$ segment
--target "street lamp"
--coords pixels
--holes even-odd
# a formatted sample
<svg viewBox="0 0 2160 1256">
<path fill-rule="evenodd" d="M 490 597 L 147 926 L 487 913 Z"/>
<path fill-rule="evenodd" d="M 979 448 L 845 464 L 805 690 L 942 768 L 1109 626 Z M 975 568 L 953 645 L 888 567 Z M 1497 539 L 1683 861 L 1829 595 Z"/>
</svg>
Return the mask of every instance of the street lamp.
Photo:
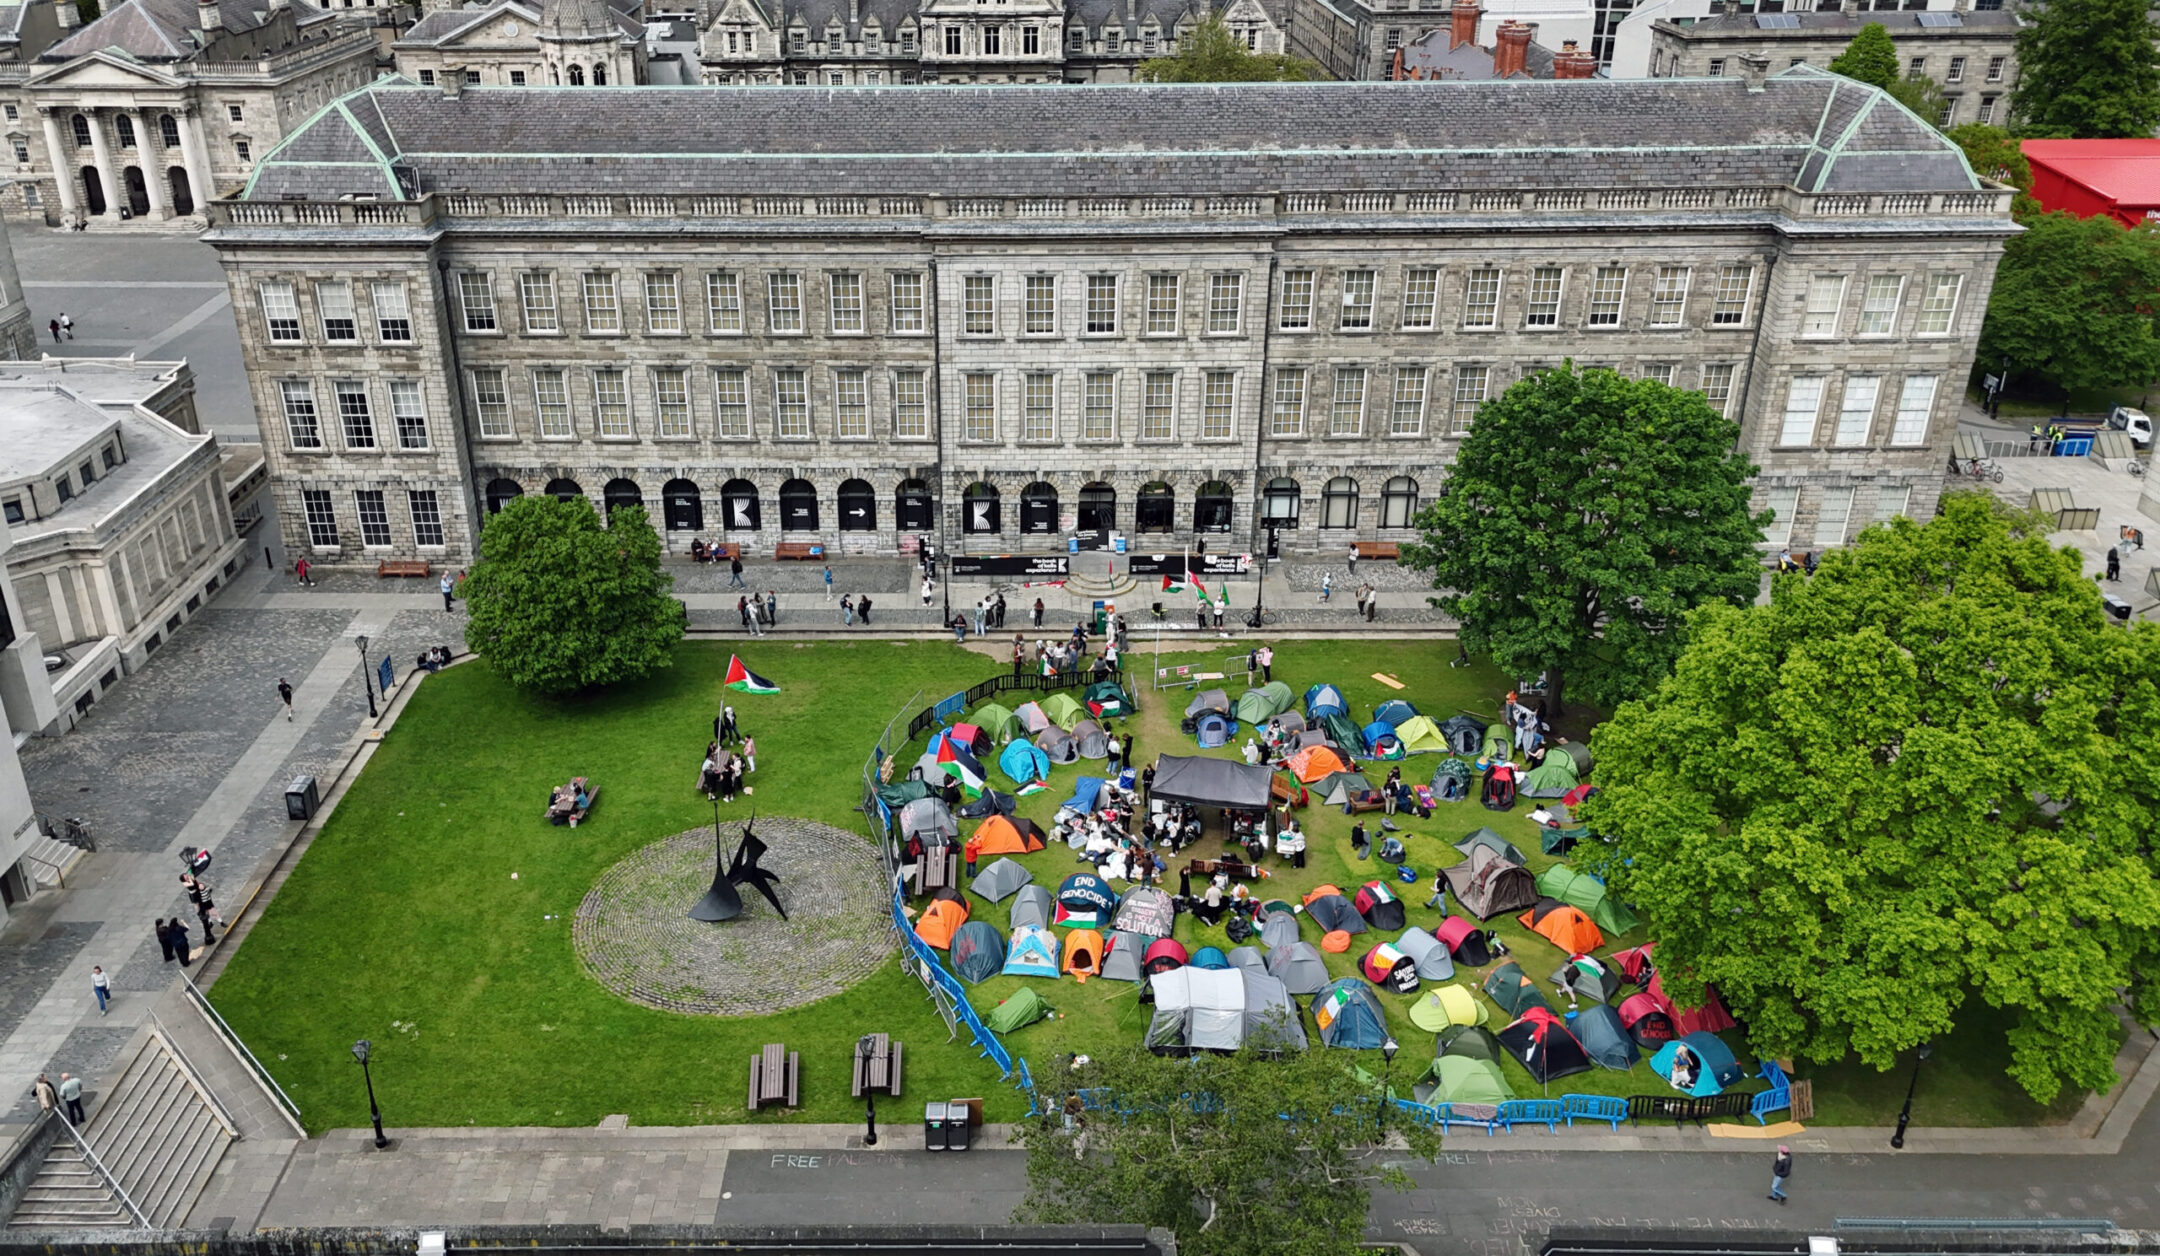
<svg viewBox="0 0 2160 1256">
<path fill-rule="evenodd" d="M 1895 1131 L 1890 1143 L 1893 1149 L 1902 1149 L 1905 1143 L 1906 1132 L 1910 1122 L 1913 1101 L 1921 1064 L 1932 1055 L 1932 1042 L 1918 1045 L 1914 1067 L 1908 1086 L 1907 1094 L 1897 1120 Z"/>
<path fill-rule="evenodd" d="M 858 1039 L 855 1049 L 855 1068 L 866 1103 L 866 1131 L 863 1142 L 866 1147 L 877 1146 L 878 1138 L 875 1122 L 875 1093 L 870 1083 L 870 1063 L 874 1047 L 873 1035 L 866 1035 Z"/>
<path fill-rule="evenodd" d="M 1383 1058 L 1383 1083 L 1379 1109 L 1378 1132 L 1379 1136 L 1378 1141 L 1384 1145 L 1385 1137 L 1385 1117 L 1389 1102 L 1389 1082 L 1392 1062 L 1399 1049 L 1399 1045 L 1390 1035 L 1381 1046 Z"/>
<path fill-rule="evenodd" d="M 369 1065 L 371 1042 L 364 1039 L 356 1042 L 352 1048 L 352 1053 L 363 1069 L 363 1075 L 367 1090 L 374 1133 L 374 1146 L 379 1150 L 389 1147 L 389 1141 L 383 1131 L 382 1120 L 373 1090 Z"/>
<path fill-rule="evenodd" d="M 368 671 L 368 657 L 367 653 L 369 638 L 364 634 L 355 636 L 355 642 L 361 657 L 364 688 L 367 692 L 371 719 L 379 718 L 371 678 Z M 365 1059 L 363 1054 L 362 1059 L 364 1065 Z"/>
</svg>

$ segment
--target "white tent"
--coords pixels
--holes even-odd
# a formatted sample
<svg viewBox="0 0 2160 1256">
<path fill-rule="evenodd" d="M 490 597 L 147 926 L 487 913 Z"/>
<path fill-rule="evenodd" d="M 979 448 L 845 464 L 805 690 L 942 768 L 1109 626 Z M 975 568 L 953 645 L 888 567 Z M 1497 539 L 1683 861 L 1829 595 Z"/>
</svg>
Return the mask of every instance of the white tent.
<svg viewBox="0 0 2160 1256">
<path fill-rule="evenodd" d="M 1246 1003 L 1244 975 L 1235 968 L 1211 970 L 1187 966 L 1149 977 L 1155 997 L 1155 1016 L 1148 1033 L 1148 1046 L 1159 1049 L 1181 1046 L 1190 1050 L 1236 1051 L 1244 1040 Z"/>
<path fill-rule="evenodd" d="M 1244 1021 L 1247 1041 L 1262 1050 L 1304 1050 L 1309 1046 L 1300 1011 L 1279 979 L 1247 969 L 1240 969 L 1244 980 L 1246 1007 Z"/>
</svg>

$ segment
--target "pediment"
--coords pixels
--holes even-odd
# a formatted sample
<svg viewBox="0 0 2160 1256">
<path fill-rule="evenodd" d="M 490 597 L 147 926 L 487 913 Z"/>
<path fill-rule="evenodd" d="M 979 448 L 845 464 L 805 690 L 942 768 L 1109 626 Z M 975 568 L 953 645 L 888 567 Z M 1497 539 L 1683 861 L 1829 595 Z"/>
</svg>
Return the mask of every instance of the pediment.
<svg viewBox="0 0 2160 1256">
<path fill-rule="evenodd" d="M 100 51 L 88 54 L 32 75 L 25 85 L 32 90 L 61 89 L 75 91 L 104 89 L 127 90 L 176 88 L 182 86 L 180 79 Z"/>
<path fill-rule="evenodd" d="M 446 48 L 483 45 L 490 46 L 537 44 L 538 14 L 516 6 L 508 6 L 484 20 L 453 33 L 442 40 L 440 46 Z"/>
</svg>

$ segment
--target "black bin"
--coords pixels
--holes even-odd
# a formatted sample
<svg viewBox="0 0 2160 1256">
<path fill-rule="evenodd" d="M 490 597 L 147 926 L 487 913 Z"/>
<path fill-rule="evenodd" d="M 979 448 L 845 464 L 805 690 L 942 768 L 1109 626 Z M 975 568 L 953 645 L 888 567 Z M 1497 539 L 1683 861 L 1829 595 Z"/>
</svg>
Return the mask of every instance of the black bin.
<svg viewBox="0 0 2160 1256">
<path fill-rule="evenodd" d="M 311 820 L 317 812 L 320 802 L 316 778 L 311 775 L 302 775 L 294 778 L 289 785 L 285 796 L 289 819 L 301 821 Z"/>
<path fill-rule="evenodd" d="M 934 1101 L 925 1104 L 924 1131 L 926 1151 L 941 1152 L 947 1149 L 947 1104 Z"/>
<path fill-rule="evenodd" d="M 2108 614 L 2118 622 L 2128 622 L 2133 609 L 2132 603 L 2111 593 L 2103 595 L 2103 602 Z"/>
<path fill-rule="evenodd" d="M 969 1149 L 971 1134 L 971 1108 L 966 1102 L 954 1101 L 946 1104 L 946 1148 L 953 1151 L 964 1151 Z"/>
</svg>

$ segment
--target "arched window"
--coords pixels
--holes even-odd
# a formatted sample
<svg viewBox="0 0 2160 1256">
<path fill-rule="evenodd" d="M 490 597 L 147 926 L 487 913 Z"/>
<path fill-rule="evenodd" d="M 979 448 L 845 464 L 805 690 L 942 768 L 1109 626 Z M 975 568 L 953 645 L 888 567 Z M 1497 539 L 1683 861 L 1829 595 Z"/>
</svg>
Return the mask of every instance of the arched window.
<svg viewBox="0 0 2160 1256">
<path fill-rule="evenodd" d="M 1195 497 L 1194 516 L 1194 528 L 1197 533 L 1227 533 L 1232 530 L 1233 510 L 1233 498 L 1230 486 L 1226 482 L 1212 481 L 1201 485 Z"/>
<path fill-rule="evenodd" d="M 523 490 L 517 481 L 505 478 L 495 478 L 488 483 L 485 494 L 487 511 L 491 515 L 498 513 L 512 500 L 522 496 Z"/>
<path fill-rule="evenodd" d="M 175 150 L 181 147 L 180 134 L 176 118 L 170 113 L 159 115 L 158 121 L 160 142 L 164 149 Z"/>
<path fill-rule="evenodd" d="M 585 82 L 584 73 L 582 67 L 573 64 L 568 70 L 568 86 L 583 86 Z"/>
<path fill-rule="evenodd" d="M 119 148 L 132 149 L 138 146 L 132 117 L 125 113 L 119 113 L 114 116 L 116 136 Z"/>
<path fill-rule="evenodd" d="M 1301 488 L 1297 480 L 1286 477 L 1279 477 L 1269 481 L 1263 492 L 1263 521 L 1268 528 L 1293 529 L 1298 526 L 1301 501 Z"/>
<path fill-rule="evenodd" d="M 607 86 L 607 72 L 605 64 L 595 64 L 592 71 L 592 81 L 595 86 Z"/>
<path fill-rule="evenodd" d="M 608 481 L 603 490 L 604 515 L 611 519 L 614 511 L 619 507 L 643 505 L 641 491 L 635 482 L 627 479 L 619 478 Z"/>
<path fill-rule="evenodd" d="M 1398 476 L 1388 480 L 1382 490 L 1380 526 L 1384 528 L 1410 528 L 1418 508 L 1418 484 L 1412 477 Z"/>
<path fill-rule="evenodd" d="M 1106 534 L 1116 526 L 1116 493 L 1112 487 L 1102 482 L 1092 482 L 1084 485 L 1079 492 L 1076 521 L 1077 530 L 1084 533 L 1093 532 Z"/>
<path fill-rule="evenodd" d="M 584 495 L 581 487 L 574 479 L 558 478 L 550 481 L 544 490 L 546 495 L 564 501 L 582 499 Z"/>
<path fill-rule="evenodd" d="M 749 481 L 742 479 L 731 479 L 723 485 L 721 494 L 723 506 L 722 527 L 728 531 L 757 531 L 760 527 L 760 506 L 756 487 Z"/>
<path fill-rule="evenodd" d="M 85 115 L 81 113 L 71 115 L 70 124 L 74 142 L 79 149 L 90 150 L 93 144 L 92 134 L 89 122 Z"/>
<path fill-rule="evenodd" d="M 995 534 L 1001 532 L 1000 494 L 995 487 L 983 482 L 969 484 L 963 494 L 962 532 L 973 534 Z"/>
<path fill-rule="evenodd" d="M 687 479 L 674 479 L 667 482 L 662 491 L 666 529 L 671 532 L 682 531 L 696 532 L 704 528 L 701 492 L 695 482 Z"/>
<path fill-rule="evenodd" d="M 840 531 L 875 531 L 877 524 L 874 491 L 866 480 L 850 479 L 842 482 L 837 495 Z"/>
<path fill-rule="evenodd" d="M 792 479 L 783 482 L 780 491 L 781 531 L 816 531 L 819 526 L 818 502 L 815 488 L 808 480 Z"/>
<path fill-rule="evenodd" d="M 921 531 L 935 527 L 933 499 L 928 484 L 921 479 L 907 479 L 900 482 L 895 493 L 896 526 L 902 531 Z"/>
<path fill-rule="evenodd" d="M 1020 504 L 1021 534 L 1050 534 L 1058 531 L 1058 495 L 1055 487 L 1046 482 L 1036 481 L 1022 489 Z"/>
<path fill-rule="evenodd" d="M 1136 509 L 1136 531 L 1140 533 L 1167 533 L 1174 530 L 1174 491 L 1168 483 L 1158 481 L 1144 484 L 1139 491 Z"/>
<path fill-rule="evenodd" d="M 1350 529 L 1357 527 L 1358 501 L 1358 484 L 1351 477 L 1335 477 L 1328 481 L 1323 492 L 1323 513 L 1321 527 L 1331 529 Z"/>
</svg>

